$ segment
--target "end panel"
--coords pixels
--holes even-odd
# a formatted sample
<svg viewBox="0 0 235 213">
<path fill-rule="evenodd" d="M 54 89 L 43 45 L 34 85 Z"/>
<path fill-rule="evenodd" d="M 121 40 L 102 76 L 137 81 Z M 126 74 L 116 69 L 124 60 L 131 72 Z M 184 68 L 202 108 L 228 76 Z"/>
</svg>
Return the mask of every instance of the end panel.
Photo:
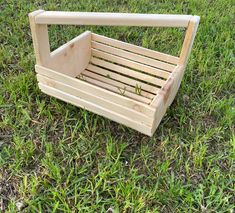
<svg viewBox="0 0 235 213">
<path fill-rule="evenodd" d="M 84 71 L 88 64 L 90 60 L 91 54 L 91 33 L 90 31 L 86 31 L 80 35 L 63 45 L 54 51 L 50 54 L 50 61 L 47 67 L 63 74 L 65 74 L 69 76 L 74 77 L 78 76 L 82 71 Z"/>
</svg>

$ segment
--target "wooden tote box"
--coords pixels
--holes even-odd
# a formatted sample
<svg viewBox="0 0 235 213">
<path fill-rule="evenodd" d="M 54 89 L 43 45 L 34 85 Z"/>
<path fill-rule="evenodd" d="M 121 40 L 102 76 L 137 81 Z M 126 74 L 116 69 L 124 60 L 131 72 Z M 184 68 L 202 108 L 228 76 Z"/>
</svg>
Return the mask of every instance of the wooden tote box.
<svg viewBox="0 0 235 213">
<path fill-rule="evenodd" d="M 30 25 L 32 33 L 34 47 L 36 58 L 36 63 L 35 67 L 39 87 L 44 93 L 108 118 L 132 128 L 147 135 L 152 136 L 159 124 L 165 113 L 167 108 L 172 102 L 179 88 L 186 65 L 193 43 L 199 22 L 200 17 L 189 15 L 169 15 L 147 14 L 109 13 L 69 12 L 48 11 L 38 10 L 29 14 Z M 50 50 L 47 25 L 54 25 L 52 24 L 75 25 L 138 26 L 165 27 L 180 27 L 186 28 L 185 36 L 181 52 L 179 57 L 166 54 L 123 42 L 87 31 L 81 34 L 52 52 Z"/>
</svg>

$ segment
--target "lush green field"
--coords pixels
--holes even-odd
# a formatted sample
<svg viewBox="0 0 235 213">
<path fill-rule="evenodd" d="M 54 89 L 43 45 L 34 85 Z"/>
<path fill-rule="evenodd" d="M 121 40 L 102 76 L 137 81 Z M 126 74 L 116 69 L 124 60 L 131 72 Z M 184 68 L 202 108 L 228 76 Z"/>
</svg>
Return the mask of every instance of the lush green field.
<svg viewBox="0 0 235 213">
<path fill-rule="evenodd" d="M 232 212 L 235 207 L 235 144 L 234 128 L 235 112 L 234 103 L 235 83 L 234 54 L 234 7 L 231 0 L 214 0 L 209 1 L 199 0 L 172 0 L 157 1 L 151 0 L 104 0 L 58 1 L 54 0 L 22 1 L 0 0 L 0 211 L 16 212 L 18 208 L 26 212 L 177 212 Z M 201 16 L 201 20 L 190 59 L 178 94 L 152 139 L 133 130 L 91 113 L 42 94 L 38 88 L 34 70 L 35 61 L 27 13 L 40 8 L 47 10 L 98 11 L 195 14 Z M 159 29 L 131 27 L 95 27 L 51 26 L 49 30 L 52 49 L 72 38 L 86 29 L 108 36 L 172 54 L 178 54 L 184 31 L 180 29 Z"/>
</svg>

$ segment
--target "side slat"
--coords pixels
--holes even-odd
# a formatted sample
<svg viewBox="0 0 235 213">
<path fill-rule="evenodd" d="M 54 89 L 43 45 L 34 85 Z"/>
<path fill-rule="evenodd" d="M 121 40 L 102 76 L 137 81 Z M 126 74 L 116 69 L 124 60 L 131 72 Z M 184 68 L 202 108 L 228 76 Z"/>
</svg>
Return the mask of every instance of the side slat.
<svg viewBox="0 0 235 213">
<path fill-rule="evenodd" d="M 93 73 L 86 70 L 86 71 L 81 74 L 103 82 L 107 84 L 112 85 L 116 87 L 121 89 L 122 90 L 128 91 L 132 93 L 136 94 L 136 88 L 134 87 L 120 82 L 106 77 L 104 76 Z M 149 99 L 152 99 L 156 96 L 148 92 L 141 90 L 140 95 Z M 120 94 L 120 91 L 119 92 Z"/>
<path fill-rule="evenodd" d="M 155 87 L 139 81 L 126 77 L 104 69 L 96 66 L 94 65 L 89 64 L 87 68 L 87 70 L 94 72 L 101 75 L 106 76 L 113 79 L 117 79 L 122 82 L 133 86 L 136 87 L 140 88 L 151 93 L 156 94 L 159 89 L 160 88 Z"/>
<path fill-rule="evenodd" d="M 61 91 L 45 85 L 40 83 L 39 82 L 39 86 L 42 91 L 47 94 L 54 97 L 71 104 L 81 107 L 85 107 L 86 109 L 91 111 L 95 113 L 108 118 L 117 122 L 125 125 L 143 133 L 149 135 L 151 135 L 151 129 L 149 126 L 142 124 L 144 123 L 137 122 L 125 116 L 119 114 L 107 109 L 96 105 L 96 104 L 86 101 L 74 96 L 68 94 Z"/>
<path fill-rule="evenodd" d="M 91 62 L 96 65 L 112 70 L 116 72 L 124 74 L 146 82 L 149 83 L 162 87 L 165 83 L 165 81 L 161 79 L 155 77 L 142 73 L 126 68 L 109 62 L 92 57 Z"/>
<path fill-rule="evenodd" d="M 113 102 L 130 108 L 143 113 L 147 115 L 148 116 L 153 116 L 155 111 L 155 108 L 137 101 L 131 99 L 112 92 L 106 90 L 91 84 L 75 78 L 70 77 L 52 70 L 38 65 L 36 65 L 35 68 L 36 72 L 39 74 L 46 76 L 55 80 L 71 86 L 85 91 L 89 93 L 109 100 Z"/>
<path fill-rule="evenodd" d="M 140 63 L 145 64 L 158 68 L 171 72 L 174 70 L 175 66 L 176 65 L 169 64 L 156 60 L 143 56 L 133 53 L 123 50 L 113 47 L 96 42 L 92 41 L 91 43 L 91 47 L 95 49 L 96 49 L 115 55 L 135 61 Z"/>
<path fill-rule="evenodd" d="M 151 125 L 153 121 L 153 118 L 149 117 L 142 113 L 136 111 L 127 107 L 124 107 L 118 104 L 114 103 L 110 101 L 94 95 L 88 93 L 82 90 L 80 90 L 52 79 L 39 74 L 37 74 L 37 80 L 41 83 L 45 85 L 50 86 L 63 92 L 67 94 L 72 95 L 84 100 L 95 103 L 98 107 L 99 106 L 106 108 L 108 107 L 108 108 L 117 113 L 127 116 L 131 119 L 138 121 L 139 120 L 146 124 Z"/>
<path fill-rule="evenodd" d="M 179 57 L 177 57 L 166 54 L 156 51 L 145 48 L 131 44 L 114 39 L 113 39 L 103 36 L 93 33 L 92 34 L 92 40 L 95 41 L 115 47 L 135 53 L 152 58 L 170 63 L 177 65 L 179 61 Z"/>
<path fill-rule="evenodd" d="M 133 61 L 124 58 L 118 57 L 120 56 L 111 55 L 109 54 L 96 49 L 92 49 L 92 55 L 109 61 L 135 69 L 144 72 L 161 77 L 168 79 L 166 78 L 168 78 L 170 74 L 169 72 L 158 69 L 155 68 L 150 66 L 146 65 Z"/>
</svg>

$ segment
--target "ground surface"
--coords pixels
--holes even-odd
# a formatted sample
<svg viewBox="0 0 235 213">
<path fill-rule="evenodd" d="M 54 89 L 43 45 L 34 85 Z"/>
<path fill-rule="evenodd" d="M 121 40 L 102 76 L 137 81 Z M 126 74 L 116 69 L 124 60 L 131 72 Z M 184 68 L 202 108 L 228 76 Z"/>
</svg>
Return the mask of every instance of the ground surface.
<svg viewBox="0 0 235 213">
<path fill-rule="evenodd" d="M 233 56 L 234 40 L 233 0 L 190 1 L 116 0 L 111 1 L 105 0 L 94 1 L 90 0 L 56 1 L 20 1 L 0 0 L 0 211 L 15 212 L 18 208 L 25 212 L 171 212 L 232 212 L 235 207 L 235 170 L 234 163 L 235 153 L 234 118 L 235 114 L 234 107 L 235 76 Z M 96 115 L 44 95 L 38 89 L 34 71 L 34 58 L 31 37 L 27 15 L 29 12 L 40 8 L 51 10 L 131 12 L 148 13 L 176 13 L 201 15 L 201 21 L 190 60 L 178 95 L 152 138 L 146 136 Z M 115 27 L 90 27 L 94 32 L 161 51 L 177 54 L 182 40 L 183 30 Z M 84 27 L 58 27 L 50 27 L 50 35 L 53 49 L 83 31 Z"/>
</svg>

